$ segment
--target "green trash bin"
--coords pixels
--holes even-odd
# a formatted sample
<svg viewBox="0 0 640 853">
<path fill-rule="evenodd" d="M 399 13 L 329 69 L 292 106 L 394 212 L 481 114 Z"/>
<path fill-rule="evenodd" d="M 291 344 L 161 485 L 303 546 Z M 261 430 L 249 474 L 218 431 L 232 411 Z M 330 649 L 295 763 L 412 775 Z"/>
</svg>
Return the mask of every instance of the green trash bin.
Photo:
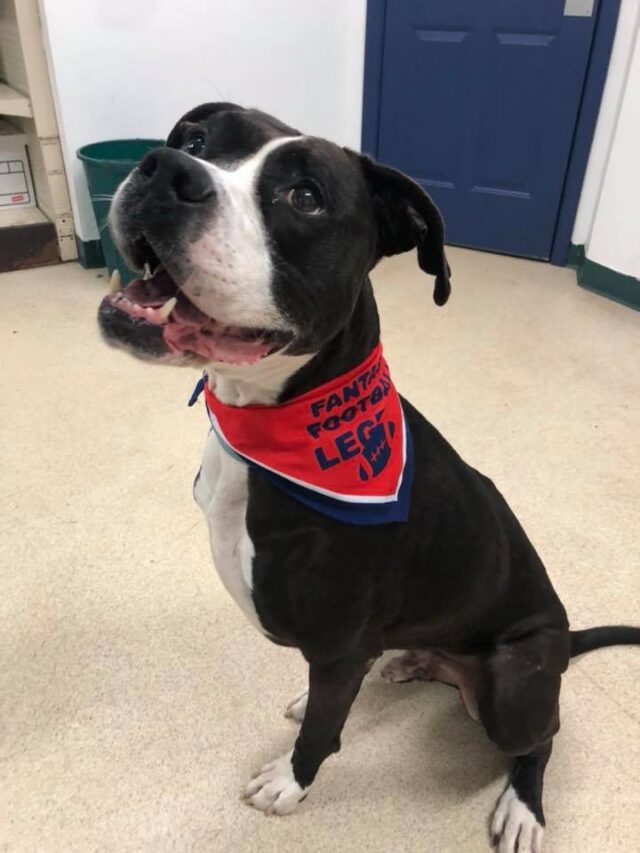
<svg viewBox="0 0 640 853">
<path fill-rule="evenodd" d="M 115 269 L 119 270 L 123 284 L 129 281 L 136 276 L 128 267 L 117 251 L 108 227 L 107 219 L 112 198 L 118 186 L 146 153 L 153 148 L 164 145 L 164 140 L 152 139 L 124 139 L 99 142 L 86 145 L 77 150 L 77 155 L 82 162 L 86 176 L 93 208 L 96 218 L 106 265 L 110 273 Z"/>
</svg>

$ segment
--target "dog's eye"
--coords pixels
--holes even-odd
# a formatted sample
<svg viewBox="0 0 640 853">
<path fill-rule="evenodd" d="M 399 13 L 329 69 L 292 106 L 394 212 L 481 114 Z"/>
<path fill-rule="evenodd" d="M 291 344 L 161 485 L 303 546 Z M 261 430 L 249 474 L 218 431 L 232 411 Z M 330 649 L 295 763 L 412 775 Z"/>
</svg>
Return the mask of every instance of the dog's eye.
<svg viewBox="0 0 640 853">
<path fill-rule="evenodd" d="M 196 133 L 191 136 L 182 147 L 184 151 L 185 151 L 193 156 L 198 156 L 204 149 L 206 140 L 204 134 L 200 133 Z"/>
<path fill-rule="evenodd" d="M 322 211 L 322 200 L 320 194 L 315 188 L 305 184 L 295 187 L 288 192 L 287 199 L 292 206 L 301 212 L 310 215 L 316 215 Z"/>
</svg>

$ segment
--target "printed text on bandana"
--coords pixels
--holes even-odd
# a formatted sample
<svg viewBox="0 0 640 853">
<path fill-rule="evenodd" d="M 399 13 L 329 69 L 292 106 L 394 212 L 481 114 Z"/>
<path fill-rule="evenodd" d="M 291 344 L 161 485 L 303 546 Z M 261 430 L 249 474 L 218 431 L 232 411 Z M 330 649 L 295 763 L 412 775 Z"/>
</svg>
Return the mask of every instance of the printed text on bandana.
<svg viewBox="0 0 640 853">
<path fill-rule="evenodd" d="M 365 371 L 328 395 L 311 401 L 309 405 L 309 420 L 306 429 L 313 442 L 313 452 L 318 466 L 323 471 L 360 456 L 358 472 L 361 480 L 377 477 L 386 466 L 391 454 L 389 440 L 393 438 L 396 428 L 395 422 L 385 416 L 384 401 L 392 386 L 386 365 L 380 359 Z"/>
</svg>

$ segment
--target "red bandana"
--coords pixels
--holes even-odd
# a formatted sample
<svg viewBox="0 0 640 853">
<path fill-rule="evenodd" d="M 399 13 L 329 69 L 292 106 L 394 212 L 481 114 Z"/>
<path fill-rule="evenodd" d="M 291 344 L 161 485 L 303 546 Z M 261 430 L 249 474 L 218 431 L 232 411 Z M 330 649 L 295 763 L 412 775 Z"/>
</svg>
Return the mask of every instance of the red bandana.
<svg viewBox="0 0 640 853">
<path fill-rule="evenodd" d="M 379 343 L 362 363 L 346 373 L 280 405 L 235 407 L 221 403 L 207 385 L 204 389 L 206 404 L 212 426 L 223 446 L 248 464 L 261 470 L 278 486 L 300 501 L 327 515 L 349 523 L 372 524 L 407 520 L 412 470 L 410 435 L 406 425 L 399 396 L 390 377 Z"/>
</svg>

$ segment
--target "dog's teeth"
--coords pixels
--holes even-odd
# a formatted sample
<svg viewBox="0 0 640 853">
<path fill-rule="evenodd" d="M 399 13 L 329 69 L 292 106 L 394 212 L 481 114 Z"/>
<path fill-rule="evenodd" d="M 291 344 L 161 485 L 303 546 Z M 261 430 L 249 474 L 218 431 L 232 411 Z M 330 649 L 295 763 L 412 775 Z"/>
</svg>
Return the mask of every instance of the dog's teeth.
<svg viewBox="0 0 640 853">
<path fill-rule="evenodd" d="M 177 297 L 172 297 L 166 302 L 160 308 L 156 309 L 156 315 L 160 320 L 164 321 L 168 319 L 171 313 L 175 307 L 177 303 Z"/>
<path fill-rule="evenodd" d="M 150 268 L 149 263 L 145 263 L 144 266 L 143 276 L 143 280 L 147 280 L 152 277 L 151 276 L 151 272 Z"/>
<path fill-rule="evenodd" d="M 120 292 L 121 288 L 121 279 L 119 271 L 116 269 L 114 269 L 110 277 L 109 290 L 110 295 L 115 296 Z"/>
</svg>

